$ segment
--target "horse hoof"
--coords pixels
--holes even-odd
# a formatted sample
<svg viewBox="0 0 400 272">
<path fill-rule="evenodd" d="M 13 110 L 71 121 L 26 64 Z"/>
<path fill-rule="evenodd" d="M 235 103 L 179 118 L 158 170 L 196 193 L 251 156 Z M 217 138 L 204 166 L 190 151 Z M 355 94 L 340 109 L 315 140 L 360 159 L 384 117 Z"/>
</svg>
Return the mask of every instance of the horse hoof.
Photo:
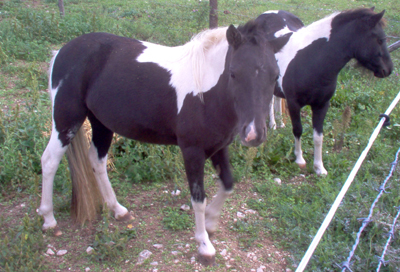
<svg viewBox="0 0 400 272">
<path fill-rule="evenodd" d="M 199 254 L 198 256 L 198 260 L 202 265 L 206 266 L 210 266 L 215 264 L 215 255 L 209 256 L 211 255 L 203 255 Z"/>
<path fill-rule="evenodd" d="M 306 169 L 306 164 L 305 163 L 303 164 L 298 164 L 298 166 L 302 169 Z"/>
<path fill-rule="evenodd" d="M 62 231 L 60 230 L 58 226 L 54 226 L 56 227 L 46 229 L 42 229 L 42 230 L 44 233 L 48 232 L 52 232 L 53 236 L 58 237 L 62 235 Z"/>
<path fill-rule="evenodd" d="M 118 221 L 124 222 L 125 221 L 130 221 L 134 220 L 134 217 L 129 213 L 131 212 L 127 212 L 125 215 L 121 216 L 120 216 L 117 218 L 115 219 Z"/>
</svg>

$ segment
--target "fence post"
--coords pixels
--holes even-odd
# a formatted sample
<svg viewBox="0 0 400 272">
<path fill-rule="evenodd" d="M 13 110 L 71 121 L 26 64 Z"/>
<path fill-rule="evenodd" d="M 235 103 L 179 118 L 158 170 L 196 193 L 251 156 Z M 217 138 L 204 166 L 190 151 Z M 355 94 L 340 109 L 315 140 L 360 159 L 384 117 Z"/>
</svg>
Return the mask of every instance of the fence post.
<svg viewBox="0 0 400 272">
<path fill-rule="evenodd" d="M 217 12 L 218 6 L 218 0 L 210 0 L 210 6 L 209 23 L 209 27 L 210 29 L 219 27 L 218 26 L 218 10 Z"/>
</svg>

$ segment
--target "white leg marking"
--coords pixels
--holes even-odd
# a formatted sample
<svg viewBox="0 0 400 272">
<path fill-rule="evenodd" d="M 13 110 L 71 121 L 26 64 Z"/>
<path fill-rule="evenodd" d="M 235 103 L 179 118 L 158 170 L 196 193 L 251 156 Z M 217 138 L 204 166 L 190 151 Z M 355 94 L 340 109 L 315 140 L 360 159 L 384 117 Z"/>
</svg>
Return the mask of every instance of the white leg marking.
<svg viewBox="0 0 400 272">
<path fill-rule="evenodd" d="M 108 178 L 107 171 L 107 155 L 99 161 L 97 149 L 92 142 L 89 151 L 89 158 L 95 174 L 98 185 L 104 201 L 107 205 L 108 209 L 114 213 L 114 218 L 118 219 L 122 217 L 128 213 L 128 210 L 123 206 L 118 203 L 115 193 Z"/>
<path fill-rule="evenodd" d="M 303 154 L 301 147 L 301 139 L 295 137 L 295 148 L 294 152 L 296 157 L 296 161 L 295 161 L 299 166 L 301 168 L 305 168 L 306 166 L 306 162 L 303 157 L 302 152 Z"/>
<path fill-rule="evenodd" d="M 327 171 L 324 167 L 322 157 L 323 133 L 319 134 L 315 129 L 313 135 L 314 145 L 314 171 L 315 171 L 317 175 L 327 175 Z"/>
<path fill-rule="evenodd" d="M 211 234 L 215 232 L 217 229 L 218 223 L 223 205 L 225 201 L 232 192 L 232 190 L 228 191 L 226 191 L 224 187 L 220 181 L 220 186 L 216 196 L 214 198 L 211 204 L 210 204 L 206 207 L 205 216 L 205 224 L 207 232 Z"/>
<path fill-rule="evenodd" d="M 54 177 L 58 168 L 60 162 L 67 149 L 67 146 L 63 147 L 61 143 L 58 138 L 58 133 L 53 126 L 51 137 L 49 142 L 41 158 L 42 172 L 42 195 L 40 207 L 37 210 L 38 214 L 44 217 L 44 223 L 42 229 L 44 230 L 55 227 L 57 223 L 54 217 L 53 206 L 53 201 L 52 197 L 53 193 L 53 185 Z"/>
<path fill-rule="evenodd" d="M 271 128 L 275 130 L 276 128 L 275 116 L 274 109 L 274 102 L 276 98 L 274 97 L 276 96 L 273 96 L 271 102 L 269 106 L 269 128 Z"/>
<path fill-rule="evenodd" d="M 196 240 L 199 244 L 199 255 L 209 257 L 215 256 L 215 249 L 211 243 L 210 239 L 209 241 L 209 236 L 206 230 L 205 223 L 206 198 L 203 203 L 199 202 L 194 202 L 192 199 L 192 204 L 195 214 L 195 238 Z"/>
</svg>

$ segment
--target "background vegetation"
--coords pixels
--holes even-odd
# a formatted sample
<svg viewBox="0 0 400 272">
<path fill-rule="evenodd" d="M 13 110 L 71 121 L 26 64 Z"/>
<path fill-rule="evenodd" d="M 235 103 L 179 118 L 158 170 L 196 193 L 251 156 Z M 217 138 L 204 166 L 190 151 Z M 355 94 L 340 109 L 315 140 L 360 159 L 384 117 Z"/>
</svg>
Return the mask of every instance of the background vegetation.
<svg viewBox="0 0 400 272">
<path fill-rule="evenodd" d="M 47 91 L 47 69 L 52 50 L 58 49 L 65 43 L 82 34 L 95 31 L 103 31 L 171 46 L 186 43 L 194 34 L 208 27 L 208 2 L 191 0 L 150 0 L 146 1 L 96 0 L 64 0 L 66 17 L 60 17 L 56 0 L 23 1 L 0 1 L 0 191 L 0 202 L 6 203 L 23 195 L 31 195 L 32 211 L 39 205 L 41 172 L 40 157 L 48 141 L 51 124 L 50 102 Z M 331 102 L 331 108 L 325 120 L 324 161 L 329 174 L 324 178 L 315 176 L 312 170 L 313 150 L 310 108 L 303 109 L 303 145 L 305 159 L 309 162 L 307 170 L 301 171 L 294 162 L 293 147 L 294 143 L 289 120 L 285 128 L 269 132 L 267 142 L 257 149 L 248 149 L 235 142 L 230 146 L 231 162 L 238 182 L 251 182 L 260 199 L 247 204 L 261 214 L 260 220 L 236 223 L 231 231 L 248 235 L 247 243 L 256 243 L 258 231 L 267 232 L 273 241 L 292 255 L 290 262 L 294 267 L 300 260 L 377 124 L 379 114 L 384 112 L 399 90 L 400 50 L 391 53 L 395 68 L 390 78 L 378 79 L 351 63 L 345 67 L 339 75 L 337 91 Z M 400 147 L 399 106 L 391 113 L 392 125 L 383 129 L 308 266 L 308 271 L 334 271 L 347 257 L 361 223 L 358 218 L 367 216 L 370 205 L 377 194 L 376 190 L 387 174 L 396 151 Z M 110 177 L 114 186 L 123 193 L 133 183 L 141 184 L 143 189 L 156 187 L 166 181 L 185 187 L 184 169 L 178 148 L 149 145 L 117 138 L 111 152 Z M 219 0 L 219 22 L 220 26 L 243 23 L 267 10 L 284 9 L 297 14 L 306 25 L 335 11 L 352 8 L 376 6 L 377 11 L 386 10 L 388 45 L 400 38 L 400 3 L 396 1 L 294 0 L 272 1 L 255 0 L 237 1 Z M 3 229 L 9 219 L 0 214 L 0 235 L 6 239 L 0 241 L 0 267 L 6 270 L 45 269 L 40 252 L 45 246 L 40 230 L 41 218 L 27 216 L 12 229 Z M 396 172 L 388 193 L 383 196 L 357 250 L 352 267 L 353 271 L 366 271 L 375 270 L 384 245 L 387 239 L 386 233 L 400 204 L 399 176 Z M 62 213 L 68 214 L 70 183 L 67 164 L 63 159 L 55 180 L 55 206 Z M 123 231 L 112 233 L 103 227 L 98 231 L 96 260 L 111 261 L 105 257 L 111 250 L 106 246 L 111 236 L 122 241 L 119 245 L 122 249 L 124 241 L 134 238 L 135 233 Z M 178 211 L 171 208 L 165 211 L 165 225 L 173 229 L 188 228 L 190 219 L 180 217 Z M 391 261 L 381 271 L 398 271 L 400 267 L 400 241 L 395 238 L 386 257 Z M 213 171 L 208 163 L 206 180 L 211 183 Z M 273 178 L 281 178 L 282 185 L 275 184 Z"/>
</svg>

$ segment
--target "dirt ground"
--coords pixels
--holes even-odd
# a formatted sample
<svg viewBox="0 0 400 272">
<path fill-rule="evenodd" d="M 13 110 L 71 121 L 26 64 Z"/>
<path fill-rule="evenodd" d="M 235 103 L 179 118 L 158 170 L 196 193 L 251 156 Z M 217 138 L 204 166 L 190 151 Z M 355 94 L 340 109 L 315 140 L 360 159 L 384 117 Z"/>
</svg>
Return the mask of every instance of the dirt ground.
<svg viewBox="0 0 400 272">
<path fill-rule="evenodd" d="M 166 207 L 180 207 L 184 204 L 188 204 L 190 196 L 184 191 L 188 188 L 182 188 L 182 195 L 173 198 L 172 202 L 159 201 L 161 194 L 171 194 L 174 188 L 173 184 L 167 184 L 161 189 L 153 189 L 139 193 L 141 188 L 132 189 L 133 194 L 128 193 L 126 200 L 135 208 L 132 212 L 134 220 L 130 222 L 118 222 L 113 219 L 110 220 L 110 228 L 117 226 L 121 229 L 136 227 L 138 236 L 128 242 L 125 250 L 131 257 L 122 262 L 113 264 L 96 262 L 89 259 L 86 252 L 87 248 L 93 243 L 95 234 L 102 221 L 95 222 L 90 226 L 79 227 L 73 224 L 70 217 L 56 212 L 58 224 L 63 233 L 60 237 L 56 237 L 47 233 L 43 234 L 47 245 L 43 252 L 47 266 L 53 271 L 177 271 L 253 271 L 257 272 L 292 271 L 288 261 L 292 257 L 288 253 L 275 246 L 266 233 L 260 231 L 257 238 L 251 242 L 249 247 L 243 246 L 243 240 L 246 240 L 246 235 L 234 230 L 234 225 L 238 220 L 249 221 L 260 219 L 259 214 L 245 206 L 248 198 L 258 198 L 257 194 L 253 191 L 251 183 L 241 182 L 236 184 L 235 191 L 224 206 L 218 230 L 211 240 L 216 249 L 216 264 L 211 267 L 205 267 L 197 261 L 197 244 L 194 239 L 194 229 L 182 231 L 176 231 L 165 229 L 162 220 L 163 216 L 162 209 Z M 6 232 L 8 228 L 12 228 L 18 226 L 25 214 L 34 212 L 29 196 L 16 198 L 10 195 L 0 204 L 0 216 L 7 219 L 1 225 L 0 233 Z M 140 265 L 138 261 L 140 252 L 147 250 L 152 253 L 148 259 Z M 55 253 L 61 250 L 67 250 L 66 254 L 61 256 L 46 254 L 49 248 Z M 210 199 L 216 193 L 217 187 L 212 186 L 207 192 Z M 193 211 L 189 210 L 190 217 L 194 218 Z"/>
</svg>

